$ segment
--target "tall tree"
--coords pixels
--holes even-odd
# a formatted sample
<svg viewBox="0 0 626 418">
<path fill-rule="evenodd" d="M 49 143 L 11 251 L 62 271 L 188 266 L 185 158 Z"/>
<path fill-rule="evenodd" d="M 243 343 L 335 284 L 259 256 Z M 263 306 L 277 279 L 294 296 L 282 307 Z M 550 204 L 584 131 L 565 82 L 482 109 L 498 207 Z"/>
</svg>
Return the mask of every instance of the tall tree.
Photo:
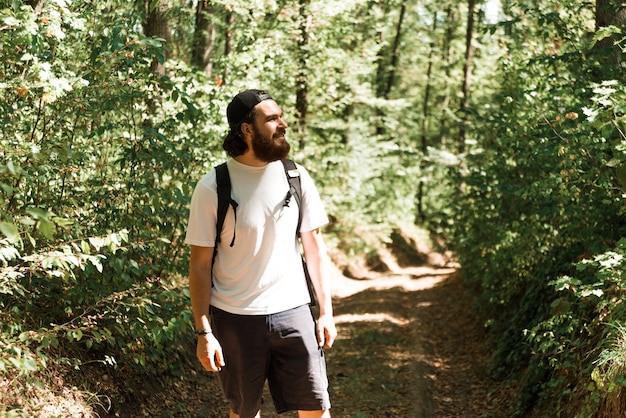
<svg viewBox="0 0 626 418">
<path fill-rule="evenodd" d="M 396 80 L 396 75 L 400 52 L 399 48 L 403 32 L 403 25 L 406 12 L 406 0 L 403 0 L 400 6 L 399 17 L 395 29 L 395 34 L 393 42 L 390 47 L 383 46 L 379 52 L 379 62 L 376 80 L 376 94 L 378 98 L 389 99 L 391 94 L 392 89 Z M 382 135 L 385 130 L 383 121 L 377 127 L 377 134 Z M 384 112 L 380 111 L 379 116 L 384 117 Z M 384 46 L 384 36 L 381 40 Z"/>
<path fill-rule="evenodd" d="M 232 52 L 232 34 L 234 22 L 234 14 L 231 6 L 227 6 L 226 11 L 225 19 L 224 40 L 224 48 L 223 53 L 224 57 L 229 57 Z M 224 66 L 222 73 L 222 82 L 226 82 L 228 74 L 228 66 Z"/>
<path fill-rule="evenodd" d="M 309 8 L 310 0 L 299 0 L 299 12 L 300 26 L 299 24 L 300 33 L 298 41 L 298 59 L 299 63 L 298 72 L 296 76 L 296 112 L 298 124 L 297 127 L 300 139 L 300 147 L 303 148 L 305 144 L 306 131 L 307 125 L 307 117 L 309 102 L 308 65 L 310 53 L 309 52 L 309 44 L 311 21 L 311 17 L 309 13 Z"/>
<path fill-rule="evenodd" d="M 463 153 L 465 149 L 466 130 L 467 128 L 470 90 L 470 83 L 472 63 L 473 53 L 473 45 L 474 17 L 476 0 L 468 0 L 467 24 L 466 28 L 465 45 L 465 50 L 462 87 L 462 94 L 463 96 L 459 108 L 461 119 L 460 127 L 459 131 L 458 148 L 459 153 Z"/>
<path fill-rule="evenodd" d="M 391 58 L 387 80 L 383 96 L 385 99 L 389 99 L 395 81 L 400 52 L 400 44 L 403 32 L 403 25 L 406 12 L 406 0 L 401 3 L 398 21 L 396 27 L 396 31 L 391 51 Z"/>
<path fill-rule="evenodd" d="M 430 113 L 430 98 L 432 86 L 433 60 L 435 49 L 435 45 L 434 38 L 437 30 L 438 16 L 436 11 L 433 16 L 433 20 L 431 32 L 431 37 L 426 74 L 426 86 L 424 90 L 424 95 L 422 109 L 421 136 L 420 143 L 420 152 L 425 156 L 427 152 L 428 144 L 428 136 Z M 421 176 L 419 181 L 417 195 L 417 210 L 416 223 L 424 223 L 426 219 L 424 208 L 425 185 L 424 176 Z M 421 161 L 422 168 L 426 167 L 424 157 Z"/>
<path fill-rule="evenodd" d="M 458 4 L 455 2 L 449 2 L 445 8 L 445 22 L 446 26 L 444 39 L 443 40 L 442 55 L 444 70 L 443 87 L 440 94 L 443 96 L 440 101 L 441 105 L 440 130 L 440 137 L 442 145 L 445 145 L 447 141 L 447 136 L 450 132 L 449 124 L 447 125 L 448 120 L 447 116 L 447 110 L 450 106 L 450 102 L 451 96 L 449 92 L 449 87 L 452 70 L 454 66 L 454 62 L 453 58 L 454 54 L 453 42 L 456 36 L 456 29 L 458 26 Z"/>
<path fill-rule="evenodd" d="M 622 1 L 614 0 L 596 0 L 595 27 L 596 31 L 604 27 L 614 26 L 622 30 L 622 35 L 626 29 L 626 6 Z M 613 64 L 618 65 L 620 64 L 621 56 L 619 48 L 615 44 L 618 40 L 614 35 L 603 39 L 597 43 L 596 48 L 601 49 L 612 49 L 611 59 Z"/>
<path fill-rule="evenodd" d="M 406 0 L 403 0 L 401 4 L 397 23 L 395 27 L 395 34 L 392 45 L 388 48 L 382 48 L 378 70 L 377 97 L 388 99 L 390 98 L 391 91 L 395 81 L 400 52 L 399 48 L 403 32 L 403 25 L 406 12 Z"/>
<path fill-rule="evenodd" d="M 165 41 L 165 47 L 163 50 L 163 55 L 154 59 L 151 65 L 151 70 L 156 73 L 161 75 L 165 74 L 164 62 L 169 58 L 168 45 L 171 45 L 172 36 L 167 17 L 168 5 L 169 2 L 165 0 L 149 1 L 139 1 L 143 7 L 146 14 L 146 19 L 144 23 L 144 34 L 147 36 L 160 38 Z"/>
<path fill-rule="evenodd" d="M 195 27 L 192 50 L 192 62 L 196 67 L 200 69 L 209 77 L 212 72 L 212 66 L 211 55 L 215 42 L 216 33 L 215 24 L 211 16 L 214 8 L 211 2 L 199 0 L 196 7 L 195 23 Z"/>
</svg>

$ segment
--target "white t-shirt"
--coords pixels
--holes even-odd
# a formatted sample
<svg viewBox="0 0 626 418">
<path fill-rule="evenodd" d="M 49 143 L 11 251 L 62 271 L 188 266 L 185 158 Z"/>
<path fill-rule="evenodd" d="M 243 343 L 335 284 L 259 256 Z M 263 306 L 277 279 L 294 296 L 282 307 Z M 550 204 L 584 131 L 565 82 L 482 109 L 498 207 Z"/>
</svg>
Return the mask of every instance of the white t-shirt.
<svg viewBox="0 0 626 418">
<path fill-rule="evenodd" d="M 310 299 L 302 266 L 299 244 L 295 233 L 298 219 L 298 206 L 295 198 L 291 199 L 289 206 L 284 206 L 289 187 L 282 163 L 278 161 L 259 167 L 246 166 L 231 158 L 227 163 L 231 181 L 231 196 L 238 203 L 236 220 L 231 206 L 229 207 L 223 226 L 213 273 L 213 287 L 211 295 L 211 305 L 231 313 L 250 315 L 264 315 L 279 312 L 309 303 Z M 217 195 L 216 174 L 213 170 L 200 179 L 194 191 L 191 203 L 189 221 L 185 242 L 190 245 L 209 247 L 215 247 L 217 211 Z M 298 165 L 302 190 L 302 217 L 301 232 L 310 231 L 320 227 L 328 222 L 319 194 L 309 174 L 302 166 Z M 234 232 L 236 236 L 234 246 L 230 247 Z"/>
</svg>

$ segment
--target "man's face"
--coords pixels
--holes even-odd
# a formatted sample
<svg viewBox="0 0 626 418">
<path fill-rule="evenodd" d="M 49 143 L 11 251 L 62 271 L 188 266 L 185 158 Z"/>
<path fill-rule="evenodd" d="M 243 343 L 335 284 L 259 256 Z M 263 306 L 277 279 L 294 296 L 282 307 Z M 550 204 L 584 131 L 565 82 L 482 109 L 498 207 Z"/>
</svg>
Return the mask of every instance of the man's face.
<svg viewBox="0 0 626 418">
<path fill-rule="evenodd" d="M 264 100 L 256 106 L 256 114 L 252 125 L 252 138 L 251 143 L 252 149 L 257 159 L 268 163 L 286 158 L 290 150 L 290 146 L 285 137 L 286 130 L 288 126 L 282 118 L 282 112 L 280 108 L 274 100 Z"/>
</svg>

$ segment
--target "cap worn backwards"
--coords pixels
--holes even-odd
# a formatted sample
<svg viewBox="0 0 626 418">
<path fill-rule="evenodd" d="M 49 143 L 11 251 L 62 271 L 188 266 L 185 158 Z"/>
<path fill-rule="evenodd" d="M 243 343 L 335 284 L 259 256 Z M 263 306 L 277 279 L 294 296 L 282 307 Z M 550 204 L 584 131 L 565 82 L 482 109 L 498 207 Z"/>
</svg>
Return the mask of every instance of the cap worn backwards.
<svg viewBox="0 0 626 418">
<path fill-rule="evenodd" d="M 231 101 L 227 108 L 227 117 L 229 125 L 232 128 L 236 126 L 243 121 L 250 111 L 259 103 L 265 100 L 272 99 L 272 97 L 264 90 L 250 89 L 238 93 Z"/>
</svg>

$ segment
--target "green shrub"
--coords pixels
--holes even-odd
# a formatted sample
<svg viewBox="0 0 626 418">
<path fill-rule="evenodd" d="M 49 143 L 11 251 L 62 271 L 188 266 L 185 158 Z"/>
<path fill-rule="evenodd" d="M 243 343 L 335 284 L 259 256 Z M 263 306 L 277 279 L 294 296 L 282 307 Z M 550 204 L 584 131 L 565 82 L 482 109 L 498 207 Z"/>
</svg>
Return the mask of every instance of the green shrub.
<svg viewBox="0 0 626 418">
<path fill-rule="evenodd" d="M 623 81 L 609 77 L 619 76 L 599 51 L 591 50 L 590 36 L 572 23 L 589 16 L 587 10 L 564 8 L 560 14 L 541 11 L 547 4 L 524 10 L 519 18 L 546 22 L 545 32 L 556 38 L 574 41 L 563 45 L 559 54 L 546 54 L 542 51 L 512 49 L 502 62 L 508 77 L 497 100 L 498 108 L 485 123 L 481 147 L 471 152 L 457 178 L 462 190 L 454 223 L 456 251 L 468 282 L 477 291 L 477 306 L 499 343 L 493 357 L 493 372 L 499 376 L 509 376 L 524 382 L 518 411 L 523 415 L 543 399 L 547 410 L 559 412 L 566 416 L 585 415 L 585 408 L 608 406 L 607 393 L 593 382 L 592 375 L 613 381 L 603 386 L 617 388 L 621 379 L 594 365 L 607 338 L 615 340 L 615 326 L 606 328 L 608 322 L 623 324 L 621 269 L 622 241 L 625 231 L 623 195 L 625 191 L 626 93 Z M 615 398 L 620 391 L 613 391 L 610 397 Z M 618 353 L 615 345 L 608 353 Z"/>
<path fill-rule="evenodd" d="M 88 2 L 76 9 L 61 1 L 50 1 L 40 15 L 16 2 L 2 11 L 3 32 L 0 71 L 6 78 L 0 90 L 0 331 L 0 374 L 29 380 L 45 369 L 75 367 L 94 362 L 122 371 L 132 367 L 154 374 L 177 365 L 173 360 L 192 326 L 188 300 L 179 278 L 186 269 L 186 247 L 181 243 L 192 187 L 217 145 L 203 145 L 219 124 L 208 123 L 211 114 L 198 111 L 195 100 L 213 96 L 214 88 L 189 82 L 190 69 L 180 63 L 175 77 L 160 76 L 151 72 L 148 64 L 164 52 L 160 42 L 137 33 L 141 21 L 130 9 L 122 16 L 101 13 L 111 5 Z M 85 18 L 100 16 L 87 27 Z"/>
</svg>

